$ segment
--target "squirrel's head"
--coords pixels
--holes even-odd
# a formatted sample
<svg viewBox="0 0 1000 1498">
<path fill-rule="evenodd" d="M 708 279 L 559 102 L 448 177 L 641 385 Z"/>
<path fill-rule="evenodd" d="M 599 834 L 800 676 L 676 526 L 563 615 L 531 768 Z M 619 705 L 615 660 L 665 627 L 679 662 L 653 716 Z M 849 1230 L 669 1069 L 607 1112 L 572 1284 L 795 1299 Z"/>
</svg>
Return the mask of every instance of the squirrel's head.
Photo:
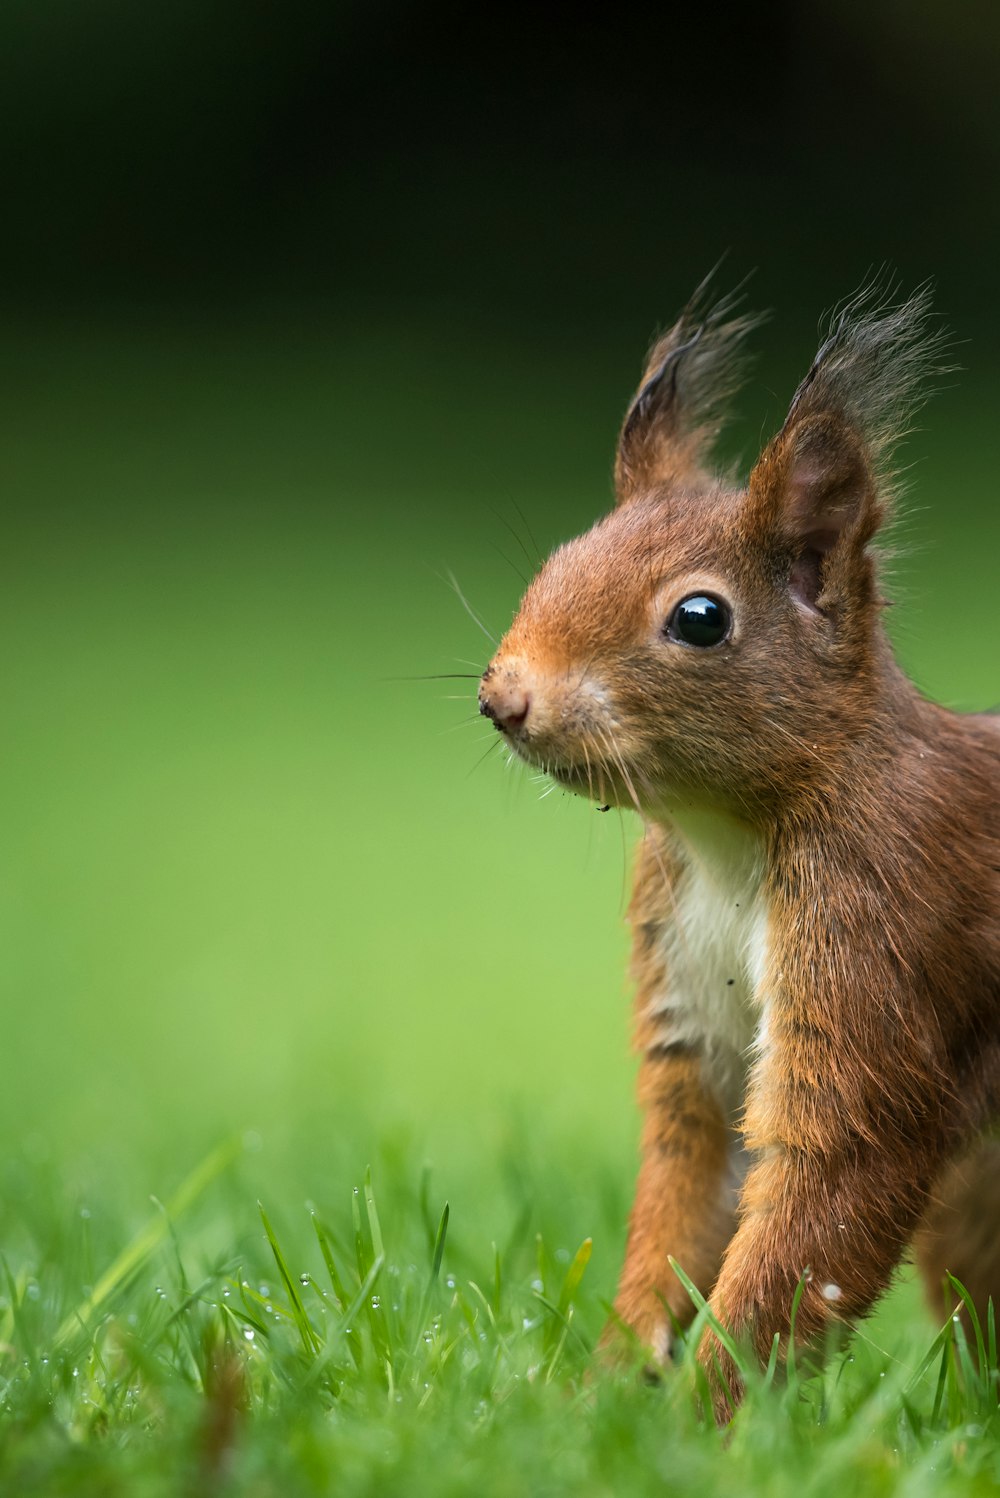
<svg viewBox="0 0 1000 1498">
<path fill-rule="evenodd" d="M 941 351 L 942 334 L 930 331 L 927 292 L 893 307 L 873 285 L 838 313 L 778 435 L 765 448 L 742 489 L 711 477 L 704 462 L 739 367 L 742 339 L 755 320 L 735 315 L 732 299 L 703 311 L 697 296 L 672 329 L 653 346 L 642 381 L 624 419 L 615 463 L 617 507 L 588 533 L 556 550 L 533 581 L 479 688 L 480 707 L 520 756 L 582 794 L 655 813 L 694 795 L 721 798 L 734 807 L 766 803 L 813 778 L 838 745 L 874 719 L 886 652 L 872 543 L 892 497 L 887 455 L 919 398 L 922 379 Z"/>
</svg>

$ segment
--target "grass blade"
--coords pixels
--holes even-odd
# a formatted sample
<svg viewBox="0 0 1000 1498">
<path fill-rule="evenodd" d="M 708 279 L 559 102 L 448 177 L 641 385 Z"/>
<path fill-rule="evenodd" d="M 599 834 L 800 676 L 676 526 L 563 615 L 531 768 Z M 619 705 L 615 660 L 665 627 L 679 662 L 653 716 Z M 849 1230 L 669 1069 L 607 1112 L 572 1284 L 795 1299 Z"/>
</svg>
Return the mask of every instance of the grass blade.
<svg viewBox="0 0 1000 1498">
<path fill-rule="evenodd" d="M 358 1313 L 367 1301 L 376 1283 L 384 1265 L 384 1259 L 375 1259 L 371 1265 L 354 1298 L 348 1307 L 339 1324 L 334 1330 L 321 1355 L 314 1361 L 305 1380 L 306 1387 L 315 1383 L 327 1369 L 331 1361 L 336 1340 L 342 1334 L 349 1343 L 352 1333 L 357 1334 L 354 1326 Z"/>
<path fill-rule="evenodd" d="M 366 1210 L 374 1257 L 384 1257 L 384 1245 L 373 1193 L 370 1165 L 365 1171 L 364 1192 Z"/>
<path fill-rule="evenodd" d="M 337 1268 L 328 1231 L 315 1214 L 312 1214 L 312 1222 L 321 1250 L 339 1310 L 342 1314 L 349 1306 L 349 1299 Z M 350 1327 L 346 1333 L 346 1340 L 356 1367 L 361 1368 L 363 1352 L 360 1336 L 356 1329 Z"/>
<path fill-rule="evenodd" d="M 710 1327 L 720 1343 L 735 1361 L 741 1372 L 745 1372 L 743 1356 L 735 1340 L 714 1314 L 705 1298 L 695 1284 L 672 1256 L 668 1256 L 668 1262 L 699 1312 L 703 1317 L 704 1323 Z"/>
<path fill-rule="evenodd" d="M 431 1266 L 428 1279 L 422 1299 L 416 1325 L 416 1333 L 413 1348 L 413 1354 L 417 1351 L 424 1334 L 426 1318 L 433 1292 L 439 1278 L 450 1216 L 450 1207 L 447 1201 L 443 1209 L 434 1240 Z"/>
<path fill-rule="evenodd" d="M 980 1370 L 985 1377 L 987 1366 L 987 1353 L 981 1324 L 978 1312 L 970 1294 L 962 1283 L 955 1277 L 948 1272 L 947 1277 L 948 1282 L 965 1307 L 975 1340 Z"/>
<path fill-rule="evenodd" d="M 320 1344 L 319 1340 L 313 1329 L 297 1286 L 290 1273 L 284 1256 L 262 1203 L 258 1200 L 258 1208 L 269 1244 L 289 1299 L 292 1315 L 299 1332 L 305 1353 L 311 1358 L 315 1356 Z"/>
<path fill-rule="evenodd" d="M 574 1299 L 590 1260 L 594 1241 L 589 1237 L 582 1242 L 568 1268 L 559 1294 L 558 1307 L 561 1314 L 565 1315 Z"/>
<path fill-rule="evenodd" d="M 170 1221 L 185 1212 L 204 1191 L 238 1156 L 242 1149 L 242 1140 L 235 1138 L 222 1143 L 193 1170 L 166 1204 L 160 1208 L 106 1270 L 84 1301 L 64 1318 L 56 1334 L 53 1346 L 59 1350 L 82 1328 L 87 1327 L 95 1314 L 157 1248 L 168 1234 Z"/>
</svg>

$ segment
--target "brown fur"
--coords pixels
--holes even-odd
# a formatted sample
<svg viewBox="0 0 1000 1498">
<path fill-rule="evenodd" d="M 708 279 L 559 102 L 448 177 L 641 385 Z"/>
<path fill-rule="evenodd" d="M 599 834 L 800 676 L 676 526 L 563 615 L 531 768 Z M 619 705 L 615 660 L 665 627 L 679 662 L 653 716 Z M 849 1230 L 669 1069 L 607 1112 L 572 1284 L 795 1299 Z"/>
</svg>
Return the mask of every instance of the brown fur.
<svg viewBox="0 0 1000 1498">
<path fill-rule="evenodd" d="M 669 1319 L 689 1320 L 693 1309 L 667 1264 L 673 1255 L 711 1298 L 717 1314 L 765 1360 L 775 1335 L 786 1336 L 794 1289 L 807 1272 L 796 1333 L 819 1339 L 832 1319 L 854 1320 L 873 1305 L 913 1235 L 936 1304 L 944 1268 L 963 1276 L 980 1305 L 1000 1288 L 1000 1190 L 991 1176 L 989 1231 L 970 1203 L 996 1150 L 956 1165 L 1000 1110 L 1000 735 L 995 718 L 954 715 L 923 699 L 895 664 L 883 629 L 877 564 L 869 545 L 893 500 L 890 450 L 939 351 L 923 295 L 886 308 L 870 290 L 841 312 L 778 433 L 740 490 L 713 478 L 702 464 L 746 320 L 694 304 L 655 349 L 622 431 L 616 469 L 619 506 L 589 533 L 559 549 L 534 580 L 480 687 L 481 705 L 518 753 L 576 792 L 637 809 L 647 827 L 632 906 L 643 1134 L 640 1176 L 616 1310 L 662 1358 L 669 1348 Z M 683 904 L 698 880 L 723 930 L 740 903 L 686 821 L 706 817 L 749 854 L 740 872 L 764 931 L 738 977 L 756 1038 L 749 1056 L 733 1042 L 722 1070 L 713 1026 L 714 934 L 691 925 Z M 713 648 L 696 648 L 664 634 L 678 600 L 705 592 L 731 605 L 732 634 Z M 720 1348 L 708 1337 L 699 1352 L 713 1379 L 719 1415 L 730 1408 L 718 1370 L 741 1392 Z M 740 1155 L 750 1163 L 733 1211 Z M 736 1098 L 728 1094 L 733 1067 L 743 1078 Z"/>
</svg>

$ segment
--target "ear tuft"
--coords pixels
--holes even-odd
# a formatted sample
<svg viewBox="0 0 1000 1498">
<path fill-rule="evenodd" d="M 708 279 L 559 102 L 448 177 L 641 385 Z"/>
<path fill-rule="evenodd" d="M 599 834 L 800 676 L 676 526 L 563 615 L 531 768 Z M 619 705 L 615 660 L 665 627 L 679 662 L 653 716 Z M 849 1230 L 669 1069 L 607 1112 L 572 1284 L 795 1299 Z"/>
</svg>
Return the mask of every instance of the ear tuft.
<svg viewBox="0 0 1000 1498">
<path fill-rule="evenodd" d="M 717 435 L 729 401 L 740 383 L 748 361 L 743 346 L 746 335 L 763 321 L 763 317 L 738 312 L 744 297 L 739 289 L 712 304 L 708 297 L 711 275 L 703 281 L 673 326 L 655 342 L 649 353 L 642 381 L 625 415 L 618 446 L 614 476 L 619 502 L 626 501 L 642 489 L 671 480 L 705 480 L 701 465 Z"/>
<path fill-rule="evenodd" d="M 903 301 L 896 300 L 897 286 L 894 279 L 882 271 L 831 314 L 821 346 L 806 377 L 796 392 L 780 437 L 818 413 L 835 414 L 862 439 L 883 492 L 894 476 L 887 468 L 893 449 L 909 433 L 912 418 L 929 397 L 931 380 L 955 368 L 941 361 L 952 340 L 932 311 L 930 286 L 925 284 Z"/>
<path fill-rule="evenodd" d="M 765 450 L 750 476 L 750 502 L 757 522 L 769 530 L 792 556 L 790 582 L 792 593 L 811 608 L 832 611 L 872 595 L 872 565 L 863 558 L 864 549 L 880 525 L 897 484 L 890 465 L 893 449 L 907 432 L 911 418 L 926 398 L 929 378 L 947 370 L 941 359 L 949 340 L 946 331 L 935 326 L 927 286 L 899 304 L 893 301 L 894 285 L 880 275 L 834 313 L 816 359 L 794 397 L 782 429 Z"/>
</svg>

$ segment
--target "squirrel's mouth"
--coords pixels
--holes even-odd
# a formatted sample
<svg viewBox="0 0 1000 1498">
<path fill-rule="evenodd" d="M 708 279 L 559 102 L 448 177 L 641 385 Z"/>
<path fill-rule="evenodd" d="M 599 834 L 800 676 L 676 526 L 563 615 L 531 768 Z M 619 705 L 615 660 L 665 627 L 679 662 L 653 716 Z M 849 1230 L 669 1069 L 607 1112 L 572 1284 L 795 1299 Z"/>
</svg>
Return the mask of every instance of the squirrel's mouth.
<svg viewBox="0 0 1000 1498">
<path fill-rule="evenodd" d="M 640 805 L 634 776 L 624 764 L 618 765 L 610 763 L 603 757 L 589 754 L 582 762 L 547 756 L 542 746 L 533 744 L 525 738 L 504 734 L 509 746 L 531 768 L 544 774 L 560 786 L 587 800 L 594 801 L 602 811 L 612 806 L 637 810 Z"/>
</svg>

